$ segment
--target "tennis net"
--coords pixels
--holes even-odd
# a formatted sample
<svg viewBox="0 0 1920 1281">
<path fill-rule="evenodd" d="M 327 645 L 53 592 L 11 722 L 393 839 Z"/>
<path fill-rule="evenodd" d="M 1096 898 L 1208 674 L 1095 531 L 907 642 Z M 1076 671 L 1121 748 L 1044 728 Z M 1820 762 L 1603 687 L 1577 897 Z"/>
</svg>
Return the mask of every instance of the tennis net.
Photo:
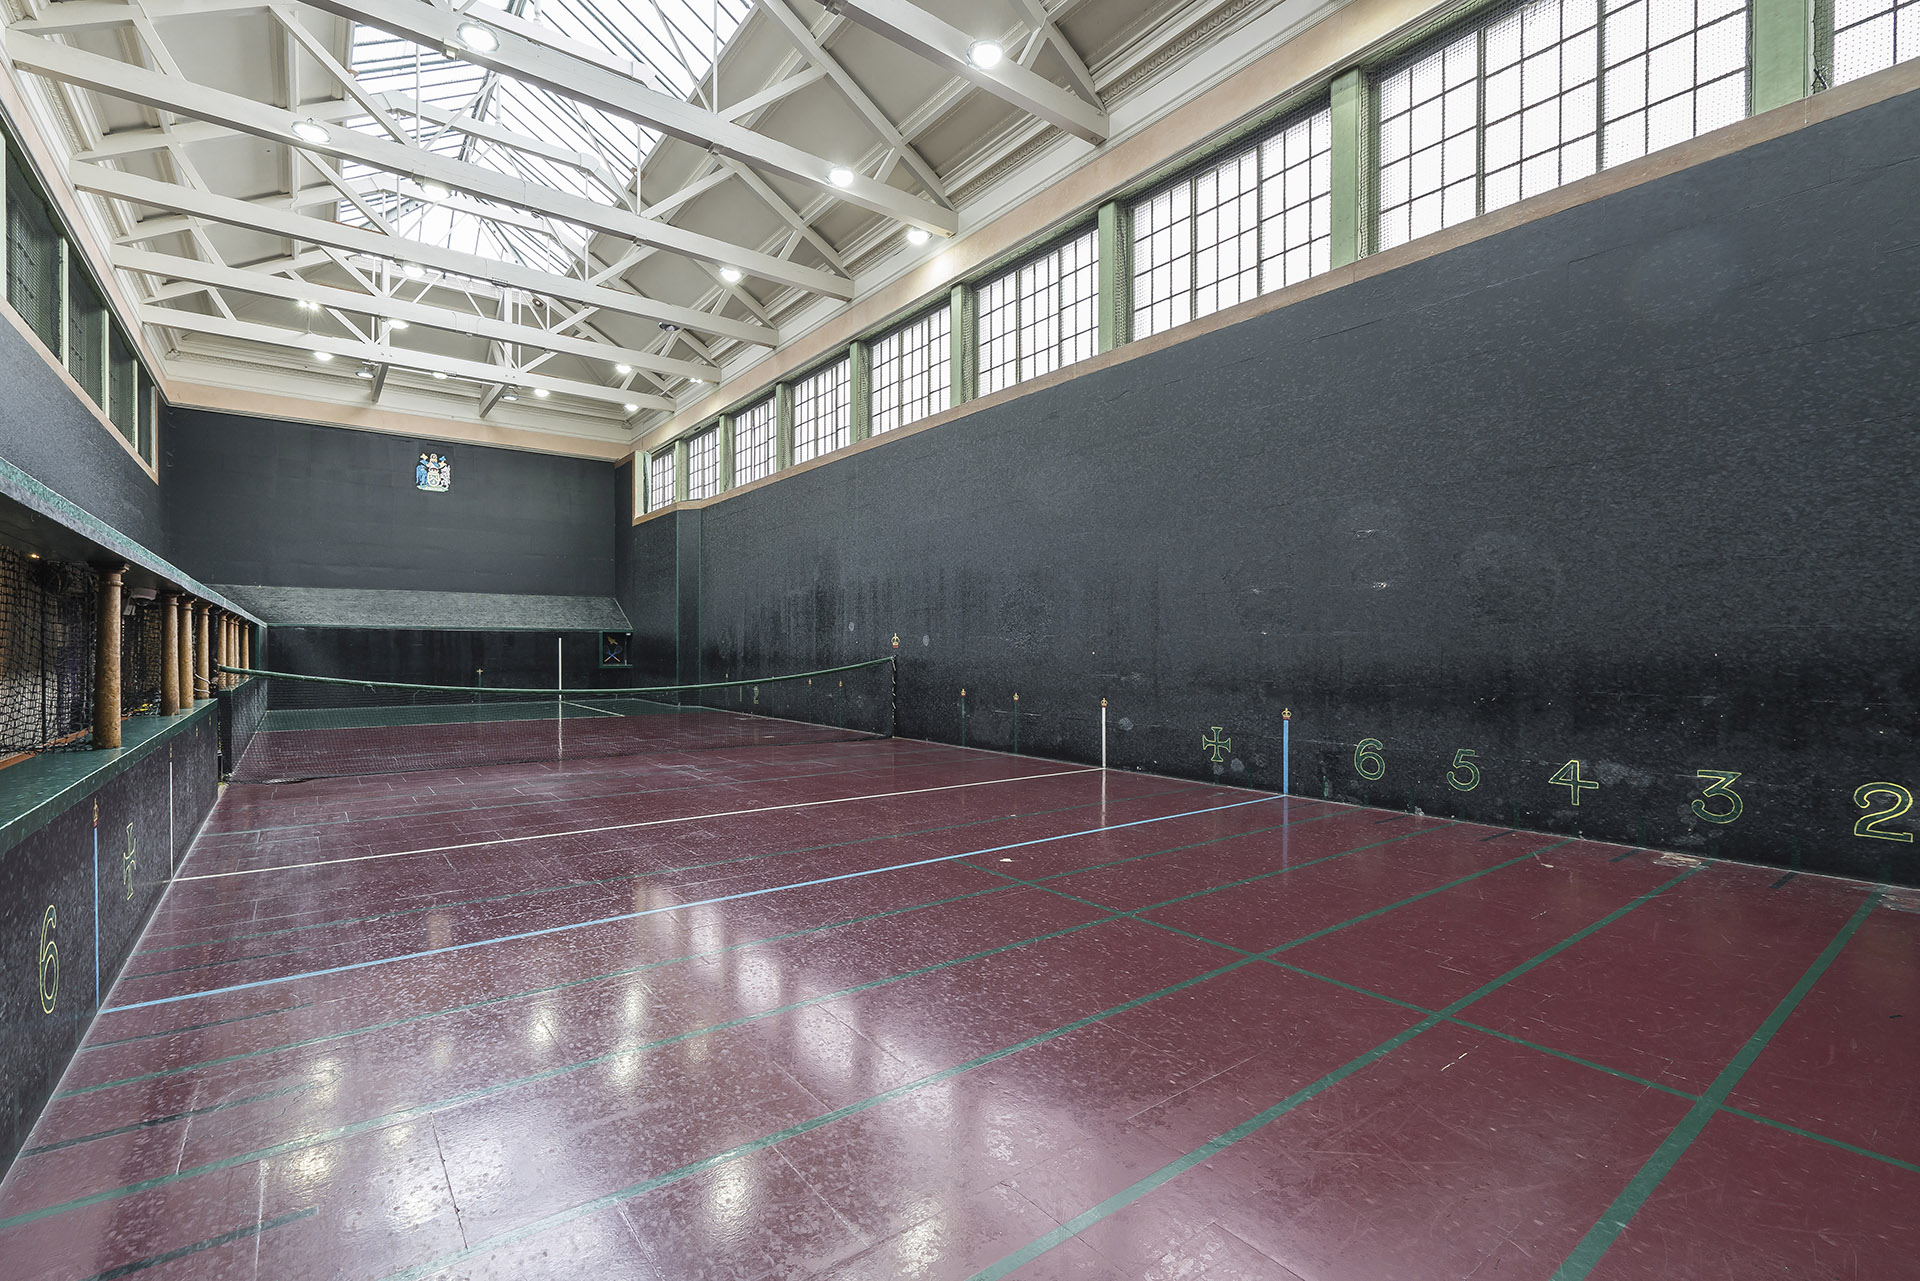
<svg viewBox="0 0 1920 1281">
<path fill-rule="evenodd" d="M 231 675 L 259 678 L 265 710 L 231 768 L 232 782 L 282 783 L 324 778 L 878 738 L 894 733 L 894 660 L 883 658 L 813 672 L 675 686 L 602 689 L 483 688 L 378 682 L 223 667 Z"/>
</svg>

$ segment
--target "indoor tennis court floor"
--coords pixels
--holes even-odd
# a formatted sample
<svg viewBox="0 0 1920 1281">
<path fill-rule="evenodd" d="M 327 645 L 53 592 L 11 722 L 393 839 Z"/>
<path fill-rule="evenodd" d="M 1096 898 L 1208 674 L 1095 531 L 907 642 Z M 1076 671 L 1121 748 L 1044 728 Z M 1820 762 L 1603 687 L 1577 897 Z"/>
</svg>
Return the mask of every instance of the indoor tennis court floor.
<svg viewBox="0 0 1920 1281">
<path fill-rule="evenodd" d="M 0 1271 L 10 1278 L 452 1277 L 715 1278 L 1168 1278 L 1413 1281 L 1435 1278 L 1901 1278 L 1920 1268 L 1920 912 L 1899 893 L 1836 880 L 904 740 L 770 746 L 228 788 L 0 1194 Z"/>
</svg>

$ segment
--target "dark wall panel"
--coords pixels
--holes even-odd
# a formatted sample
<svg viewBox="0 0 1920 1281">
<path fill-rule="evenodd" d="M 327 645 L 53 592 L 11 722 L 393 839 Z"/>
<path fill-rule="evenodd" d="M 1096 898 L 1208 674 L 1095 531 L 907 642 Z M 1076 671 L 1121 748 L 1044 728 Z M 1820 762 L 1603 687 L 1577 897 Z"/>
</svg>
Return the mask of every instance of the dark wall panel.
<svg viewBox="0 0 1920 1281">
<path fill-rule="evenodd" d="M 272 630 L 275 670 L 299 674 L 422 684 L 550 689 L 555 686 L 562 660 L 556 641 L 564 644 L 564 678 L 568 688 L 601 688 L 635 683 L 631 671 L 599 668 L 599 632 L 410 630 L 406 629 L 282 627 Z"/>
<path fill-rule="evenodd" d="M 197 411 L 170 411 L 163 443 L 167 523 L 174 559 L 204 581 L 243 584 L 604 596 L 613 593 L 614 468 L 610 463 Z M 445 455 L 451 463 L 452 488 L 439 494 L 415 488 L 415 465 L 422 451 Z"/>
<path fill-rule="evenodd" d="M 166 555 L 159 487 L 47 362 L 34 345 L 9 324 L 0 324 L 0 374 L 7 392 L 0 400 L 0 456 L 50 489 L 158 555 Z"/>
<path fill-rule="evenodd" d="M 15 980 L 0 986 L 0 1170 L 13 1159 L 83 1036 L 218 793 L 214 723 L 210 707 L 185 728 L 23 841 L 0 853 L 0 881 L 6 906 L 0 909 L 0 969 Z"/>
<path fill-rule="evenodd" d="M 900 634 L 902 732 L 955 741 L 964 686 L 970 742 L 1011 746 L 1017 691 L 1023 750 L 1095 760 L 1100 698 L 1111 699 L 1115 764 L 1277 788 L 1285 770 L 1295 792 L 1814 869 L 1920 882 L 1913 812 L 1855 832 L 1870 815 L 1920 786 L 1920 519 L 1909 492 L 1920 452 L 1920 98 L 1913 94 L 1612 196 L 682 516 L 700 528 L 696 571 L 704 670 L 787 671 L 878 655 Z M 664 590 L 674 530 L 664 519 L 636 528 L 628 554 L 637 581 Z M 634 621 L 659 642 L 672 634 L 657 604 Z M 1282 760 L 1282 709 L 1292 709 L 1292 754 Z"/>
</svg>

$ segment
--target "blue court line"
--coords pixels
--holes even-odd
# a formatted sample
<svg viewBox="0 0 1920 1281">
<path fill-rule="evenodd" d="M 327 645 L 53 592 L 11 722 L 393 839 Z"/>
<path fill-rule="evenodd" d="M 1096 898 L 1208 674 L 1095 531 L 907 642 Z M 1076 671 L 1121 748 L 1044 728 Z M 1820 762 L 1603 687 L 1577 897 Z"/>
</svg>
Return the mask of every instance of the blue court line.
<svg viewBox="0 0 1920 1281">
<path fill-rule="evenodd" d="M 95 989 L 95 1005 L 97 1010 L 100 1004 L 100 935 L 99 910 L 98 831 L 96 814 L 92 837 L 93 849 L 93 950 Z"/>
<path fill-rule="evenodd" d="M 974 857 L 1154 823 L 1224 811 L 1282 799 L 1272 795 L 1202 809 L 1086 829 L 1004 845 L 748 891 L 693 902 L 677 904 L 437 948 L 110 1007 L 100 1013 L 124 1012 L 311 978 L 320 977 L 477 948 L 498 943 L 535 938 L 590 927 L 633 920 L 657 914 L 745 899 L 774 893 Z"/>
</svg>

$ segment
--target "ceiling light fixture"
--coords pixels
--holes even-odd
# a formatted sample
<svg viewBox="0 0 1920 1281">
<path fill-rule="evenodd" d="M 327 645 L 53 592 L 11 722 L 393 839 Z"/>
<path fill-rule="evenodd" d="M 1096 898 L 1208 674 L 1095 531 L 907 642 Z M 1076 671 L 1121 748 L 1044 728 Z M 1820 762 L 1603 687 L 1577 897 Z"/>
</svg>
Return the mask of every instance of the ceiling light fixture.
<svg viewBox="0 0 1920 1281">
<path fill-rule="evenodd" d="M 917 247 L 926 245 L 930 239 L 930 234 L 927 230 L 917 227 L 911 227 L 906 233 L 906 239 L 910 245 Z"/>
<path fill-rule="evenodd" d="M 419 183 L 421 194 L 428 200 L 437 202 L 448 199 L 451 193 L 449 188 L 438 182 L 430 180 L 424 180 Z"/>
<path fill-rule="evenodd" d="M 990 70 L 1000 65 L 1005 52 L 998 41 L 984 39 L 973 42 L 967 50 L 968 61 L 975 67 L 984 70 Z"/>
<path fill-rule="evenodd" d="M 833 185 L 842 188 L 850 187 L 856 178 L 853 171 L 843 166 L 836 166 L 829 170 L 828 176 Z"/>
<path fill-rule="evenodd" d="M 721 269 L 719 274 L 723 280 L 730 284 L 738 283 L 743 277 L 742 270 L 729 266 Z"/>
<path fill-rule="evenodd" d="M 549 397 L 550 391 L 546 388 L 542 387 L 534 389 L 534 394 L 537 398 L 544 399 Z"/>
<path fill-rule="evenodd" d="M 356 371 L 356 377 L 361 379 L 368 380 L 373 379 L 375 375 L 373 369 L 366 367 L 362 367 Z"/>
<path fill-rule="evenodd" d="M 390 321 L 390 329 L 396 331 L 403 331 L 410 328 L 410 323 L 402 319 L 394 319 Z"/>
<path fill-rule="evenodd" d="M 311 311 L 316 310 L 318 304 L 311 300 L 307 299 L 300 299 L 297 304 L 300 310 L 307 311 Z"/>
<path fill-rule="evenodd" d="M 412 262 L 401 263 L 402 274 L 411 279 L 422 279 L 425 274 L 425 269 L 420 264 Z"/>
<path fill-rule="evenodd" d="M 316 360 L 322 363 L 330 362 L 333 358 L 333 353 L 322 350 L 316 350 L 312 353 Z"/>
<path fill-rule="evenodd" d="M 497 35 L 489 28 L 477 22 L 468 21 L 460 23 L 456 30 L 456 36 L 466 47 L 472 50 L 485 53 L 497 50 L 499 43 Z"/>
<path fill-rule="evenodd" d="M 679 330 L 680 326 L 671 322 L 661 321 L 658 325 L 659 330 L 666 333 L 673 333 Z"/>
<path fill-rule="evenodd" d="M 446 372 L 438 370 L 433 370 L 430 375 L 436 380 L 445 380 L 449 377 Z"/>
<path fill-rule="evenodd" d="M 637 404 L 628 403 L 623 406 L 625 412 L 629 414 L 638 412 L 639 408 Z"/>
<path fill-rule="evenodd" d="M 632 367 L 627 364 L 616 364 L 615 369 L 616 373 L 623 376 L 632 373 Z"/>
<path fill-rule="evenodd" d="M 310 144 L 319 145 L 327 143 L 331 136 L 330 131 L 317 120 L 310 118 L 296 120 L 290 127 L 290 131 L 298 138 Z"/>
<path fill-rule="evenodd" d="M 511 402 L 515 402 L 519 399 L 518 394 L 510 391 L 503 394 L 502 399 Z"/>
</svg>

